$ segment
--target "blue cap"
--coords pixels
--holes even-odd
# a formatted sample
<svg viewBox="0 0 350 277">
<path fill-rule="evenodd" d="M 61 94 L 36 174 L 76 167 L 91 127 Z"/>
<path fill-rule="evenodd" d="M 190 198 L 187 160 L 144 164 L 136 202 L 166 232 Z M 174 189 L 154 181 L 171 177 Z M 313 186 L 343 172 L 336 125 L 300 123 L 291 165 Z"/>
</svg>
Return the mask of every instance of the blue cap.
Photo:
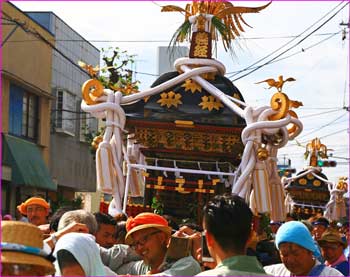
<svg viewBox="0 0 350 277">
<path fill-rule="evenodd" d="M 316 256 L 318 255 L 318 251 L 316 247 L 315 242 L 312 237 L 311 234 L 307 228 L 303 223 L 296 221 L 290 221 L 283 224 L 278 230 L 276 234 L 275 243 L 278 250 L 281 243 L 293 243 L 298 245 L 312 252 Z"/>
<path fill-rule="evenodd" d="M 313 227 L 314 226 L 321 225 L 327 228 L 329 226 L 329 222 L 326 218 L 322 217 L 321 217 L 316 220 L 317 221 L 312 222 Z"/>
</svg>

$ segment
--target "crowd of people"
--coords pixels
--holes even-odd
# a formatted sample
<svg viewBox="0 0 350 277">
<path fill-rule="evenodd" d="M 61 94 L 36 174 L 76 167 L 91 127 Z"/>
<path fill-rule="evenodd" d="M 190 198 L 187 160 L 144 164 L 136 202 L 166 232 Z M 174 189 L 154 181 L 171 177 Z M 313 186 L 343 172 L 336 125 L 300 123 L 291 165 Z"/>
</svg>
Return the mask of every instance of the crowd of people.
<svg viewBox="0 0 350 277">
<path fill-rule="evenodd" d="M 141 213 L 134 217 L 129 217 L 125 214 L 120 214 L 115 217 L 100 212 L 93 214 L 81 209 L 76 210 L 65 207 L 61 208 L 49 217 L 50 204 L 40 197 L 30 198 L 18 206 L 18 211 L 27 218 L 28 222 L 3 217 L 1 223 L 1 276 L 107 276 L 130 275 L 196 276 L 258 276 L 262 275 L 283 276 L 349 276 L 349 222 L 335 224 L 322 217 L 299 221 L 291 216 L 284 222 L 270 222 L 273 239 L 256 242 L 257 236 L 253 226 L 253 213 L 243 199 L 236 195 L 226 194 L 215 196 L 203 209 L 203 218 L 202 227 L 194 224 L 177 225 L 170 217 L 151 213 Z"/>
</svg>

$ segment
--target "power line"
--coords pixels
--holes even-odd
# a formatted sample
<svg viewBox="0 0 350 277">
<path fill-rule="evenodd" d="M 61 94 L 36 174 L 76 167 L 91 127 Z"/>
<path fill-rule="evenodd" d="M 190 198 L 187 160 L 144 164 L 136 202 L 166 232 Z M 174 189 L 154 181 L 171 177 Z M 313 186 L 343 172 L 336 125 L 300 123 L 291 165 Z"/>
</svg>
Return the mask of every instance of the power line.
<svg viewBox="0 0 350 277">
<path fill-rule="evenodd" d="M 299 51 L 288 56 L 284 57 L 280 59 L 275 60 L 272 62 L 270 64 L 278 62 L 289 58 L 298 54 L 300 54 L 312 48 L 317 46 L 322 43 L 328 40 L 343 31 L 338 31 L 340 32 L 332 33 L 330 34 L 332 35 L 308 47 L 302 48 L 303 49 Z M 151 76 L 157 77 L 161 76 L 159 74 L 143 72 L 135 71 L 133 72 L 136 74 Z M 226 74 L 226 75 L 231 73 L 240 72 L 248 70 L 249 69 L 245 69 L 238 71 L 234 71 Z M 55 40 L 58 41 L 84 41 L 82 40 Z M 10 41 L 13 42 L 21 42 L 19 41 Z M 254 67 L 252 68 L 256 68 L 258 67 Z M 24 42 L 26 41 L 21 41 Z M 89 41 L 92 42 L 94 41 Z M 143 41 L 146 42 L 148 41 Z"/>
<path fill-rule="evenodd" d="M 247 76 L 261 68 L 269 64 L 273 63 L 276 59 L 289 51 L 301 43 L 311 35 L 312 33 L 317 31 L 318 30 L 331 20 L 340 10 L 330 18 L 320 26 L 311 33 L 302 39 L 292 46 L 275 57 L 271 59 L 263 64 L 259 66 L 258 66 L 247 73 L 232 80 L 231 81 L 233 82 L 238 80 L 246 76 Z M 344 8 L 345 6 L 341 7 Z"/>
<path fill-rule="evenodd" d="M 343 114 L 342 115 L 338 117 L 326 124 L 310 132 L 299 137 L 300 138 L 298 139 L 303 138 L 320 130 L 330 125 L 346 115 L 348 114 L 345 113 Z"/>
<path fill-rule="evenodd" d="M 320 115 L 325 115 L 325 112 L 319 112 L 321 113 L 310 114 L 298 117 L 301 119 L 312 117 Z M 335 112 L 341 111 L 344 109 L 340 108 L 342 109 L 338 109 L 327 111 L 327 114 Z"/>
<path fill-rule="evenodd" d="M 67 60 L 77 68 L 88 76 L 90 75 L 75 62 L 73 61 L 62 52 L 58 49 L 48 40 L 39 34 L 38 32 L 27 29 L 26 29 L 21 25 L 24 25 L 14 19 L 12 19 L 9 15 L 5 14 L 9 18 L 6 20 L 8 20 L 16 24 L 20 27 L 26 32 L 28 32 L 39 38 L 32 41 L 37 41 L 41 40 L 45 42 L 47 44 L 54 50 Z M 142 72 L 134 72 L 138 74 L 145 75 L 158 77 L 161 75 L 157 74 Z M 83 41 L 85 42 L 87 40 L 80 40 L 78 41 Z"/>
<path fill-rule="evenodd" d="M 339 130 L 329 134 L 319 137 L 319 139 L 324 138 L 335 135 L 336 134 L 346 131 L 350 130 L 348 128 L 344 128 L 346 129 Z M 301 142 L 301 144 L 308 142 L 309 141 L 303 141 L 305 142 Z"/>
<path fill-rule="evenodd" d="M 344 119 L 342 120 L 339 121 L 339 119 L 336 123 L 332 123 L 331 127 L 332 125 L 333 129 L 335 126 L 339 126 L 339 125 L 343 126 L 345 125 L 341 125 L 346 122 L 347 124 L 349 121 L 348 119 Z M 308 128 L 303 130 L 306 134 L 307 130 L 309 132 L 310 130 L 314 130 L 314 128 Z"/>
<path fill-rule="evenodd" d="M 317 23 L 338 7 L 338 6 L 342 4 L 340 2 L 338 5 L 328 12 L 314 23 L 306 29 L 301 33 L 291 40 L 281 46 L 267 55 L 255 62 L 239 72 L 236 73 L 229 77 L 230 78 L 234 77 L 235 76 L 241 72 L 251 69 L 253 66 L 259 63 L 269 57 L 283 48 L 292 42 L 297 38 L 310 29 Z"/>
<path fill-rule="evenodd" d="M 301 50 L 288 56 L 272 61 L 270 64 L 278 62 L 289 58 L 294 56 L 305 52 L 305 51 L 317 46 L 333 37 L 338 34 L 342 32 L 343 31 L 341 31 L 334 33 L 329 33 L 332 34 L 328 37 L 308 47 L 305 47 Z M 141 72 L 136 71 L 133 73 L 137 74 L 151 76 L 159 77 L 161 75 L 153 73 Z M 248 69 L 248 68 L 237 71 L 233 71 L 226 74 L 241 72 L 251 69 L 257 68 L 258 67 L 253 67 Z M 22 42 L 39 41 L 37 40 L 24 40 L 20 41 L 8 41 L 11 42 Z M 86 41 L 84 40 L 55 40 L 56 42 L 59 41 Z M 121 41 L 100 41 L 103 42 L 123 42 Z M 140 41 L 141 42 L 162 42 L 160 41 Z M 93 41 L 90 40 L 90 42 L 97 42 L 95 41 L 97 40 Z M 138 42 L 138 41 L 134 41 L 134 42 Z M 322 34 L 325 35 L 327 34 Z M 123 41 L 126 42 L 128 41 Z"/>
<path fill-rule="evenodd" d="M 287 155 L 293 157 L 300 156 L 300 153 L 301 153 L 305 154 L 304 153 L 305 150 L 303 150 L 299 148 L 295 150 L 294 149 L 292 153 L 288 153 Z M 342 151 L 342 153 L 339 149 L 335 149 L 331 152 L 340 152 L 342 154 L 344 154 L 344 151 Z M 299 146 L 300 147 L 304 149 L 306 148 L 306 144 L 305 146 Z M 297 146 L 299 145 L 289 145 L 289 147 L 296 146 Z M 330 155 L 333 153 L 330 153 L 329 156 L 332 157 L 334 157 Z M 349 149 L 348 147 L 347 149 Z M 300 152 L 298 152 L 299 150 Z M 281 155 L 283 155 L 282 153 Z"/>
<path fill-rule="evenodd" d="M 85 117 L 83 118 L 77 117 L 73 118 L 56 118 L 56 121 L 61 121 L 70 120 L 75 121 L 83 119 L 85 120 L 86 119 L 93 119 L 96 117 Z"/>
<path fill-rule="evenodd" d="M 339 120 L 335 123 L 331 126 L 335 126 L 346 122 L 349 123 L 349 119 L 347 118 L 344 119 L 339 121 Z"/>
<path fill-rule="evenodd" d="M 87 114 L 87 112 L 81 111 L 76 111 L 65 109 L 52 109 L 51 112 L 60 112 L 62 111 L 71 113 L 80 114 Z"/>
<path fill-rule="evenodd" d="M 306 143 L 309 143 L 310 141 L 311 140 L 307 140 L 300 142 L 299 142 L 295 139 L 293 140 L 297 142 L 294 144 L 291 143 L 285 146 L 284 148 L 295 147 L 295 146 L 299 147 L 304 148 L 306 147 Z M 328 134 L 317 138 L 319 138 L 319 139 L 328 137 L 338 134 L 342 132 L 347 131 L 349 132 L 349 128 L 344 128 L 346 129 L 342 129 Z"/>
<path fill-rule="evenodd" d="M 333 123 L 332 127 L 339 124 L 346 122 L 349 122 L 349 120 L 350 119 L 346 118 L 342 120 L 339 120 L 335 123 Z M 312 130 L 312 128 L 310 129 L 311 128 L 307 129 L 308 130 Z M 304 130 L 306 131 L 306 129 Z"/>
<path fill-rule="evenodd" d="M 303 156 L 303 152 L 298 152 L 300 153 L 295 153 L 281 154 L 281 156 L 284 156 L 292 158 L 295 157 L 293 158 L 297 157 L 301 157 Z M 350 160 L 350 158 L 343 157 L 333 156 L 331 154 L 327 155 L 330 157 L 328 158 L 335 159 L 346 160 Z"/>
<path fill-rule="evenodd" d="M 343 31 L 338 31 L 340 32 L 334 33 L 330 36 L 308 47 L 305 47 L 301 49 L 301 50 L 290 55 L 270 62 L 269 64 L 272 64 L 289 58 L 294 56 L 305 52 L 305 51 L 317 46 L 333 37 L 338 34 L 342 32 Z M 238 73 L 250 70 L 251 69 L 257 69 L 260 67 L 258 66 L 254 67 L 248 67 L 244 69 L 236 71 L 233 71 L 226 74 L 237 73 Z M 235 76 L 237 74 L 233 74 L 233 75 L 228 76 L 228 78 Z"/>
<path fill-rule="evenodd" d="M 278 61 L 280 61 L 291 57 L 304 52 L 326 41 L 334 36 L 338 34 L 343 31 L 338 31 L 340 32 L 333 33 L 315 34 L 318 35 L 330 35 L 329 37 L 315 44 L 308 47 L 304 48 L 298 52 L 294 53 L 289 56 L 279 59 L 276 60 L 270 63 L 280 62 Z M 136 40 L 132 41 L 132 40 L 127 41 L 127 40 L 123 41 L 119 40 L 120 41 L 104 40 L 89 40 L 89 42 L 116 42 L 121 43 L 125 42 L 136 43 L 140 42 L 145 43 L 166 42 L 169 42 L 165 40 Z M 266 37 L 244 38 L 246 39 L 271 39 L 282 38 L 299 37 L 297 36 L 284 36 L 280 37 Z M 81 39 L 68 39 L 64 40 L 51 40 L 54 42 L 79 42 L 84 41 L 85 43 L 85 40 Z M 158 77 L 161 75 L 152 73 L 140 72 L 135 71 L 136 74 L 152 76 Z M 19 40 L 15 41 L 13 40 L 7 42 L 14 42 L 12 43 L 21 42 L 29 42 L 38 41 L 38 39 L 34 39 L 32 40 Z M 227 74 L 245 71 L 249 69 L 245 69 L 243 70 L 230 72 L 228 73 Z M 70 62 L 72 62 L 71 59 Z"/>
<path fill-rule="evenodd" d="M 144 75 L 152 76 L 159 77 L 160 75 L 159 74 L 147 73 L 143 72 L 133 71 L 134 73 Z"/>
<path fill-rule="evenodd" d="M 43 37 L 40 33 L 35 30 L 34 31 L 24 27 L 23 24 L 22 24 L 15 19 L 12 18 L 7 14 L 3 12 L 4 15 L 8 17 L 9 18 L 5 19 L 16 24 L 25 32 L 27 33 L 29 32 L 30 33 L 45 43 L 54 50 L 58 53 L 69 62 L 74 66 L 80 70 L 82 72 L 88 76 L 90 75 L 75 62 L 73 61 L 68 57 L 60 50 L 55 47 L 50 41 Z"/>
<path fill-rule="evenodd" d="M 346 74 L 344 87 L 343 103 L 343 106 L 345 106 L 346 96 L 348 85 L 347 85 L 349 82 L 349 74 Z M 347 67 L 345 68 L 349 69 L 350 62 L 349 57 L 349 51 L 347 51 Z M 349 111 L 349 107 L 347 107 L 347 111 Z"/>
<path fill-rule="evenodd" d="M 337 165 L 349 165 L 349 162 L 343 161 L 345 162 L 337 162 Z"/>
<path fill-rule="evenodd" d="M 166 42 L 164 43 L 169 43 L 169 40 L 101 40 L 93 39 L 89 40 L 81 39 L 53 39 L 55 40 L 50 40 L 48 41 L 57 42 L 85 42 L 85 41 L 101 43 L 161 43 Z M 235 39 L 242 40 L 258 40 L 277 39 L 297 38 L 301 35 L 291 35 L 289 36 L 282 36 L 260 37 L 238 37 Z M 14 40 L 8 41 L 12 43 L 31 42 L 38 41 L 38 39 L 30 39 L 26 40 Z M 339 32 L 335 33 L 326 33 L 316 34 L 313 36 L 326 36 L 336 34 Z"/>
<path fill-rule="evenodd" d="M 305 110 L 328 110 L 335 109 L 339 109 L 339 107 L 300 107 L 297 109 L 302 110 L 300 109 Z"/>
<path fill-rule="evenodd" d="M 112 40 L 88 40 L 91 42 L 133 42 L 137 43 L 140 42 L 144 43 L 149 42 L 168 42 L 168 40 Z M 44 39 L 45 42 L 49 44 L 52 48 L 60 54 L 71 63 L 78 68 L 83 72 L 87 74 L 84 70 L 79 67 L 76 63 L 69 58 L 63 53 L 50 43 L 50 40 Z M 331 36 L 309 47 L 303 49 L 309 49 L 329 39 L 340 32 L 332 33 L 315 34 L 315 36 L 331 35 Z M 244 38 L 245 39 L 264 39 L 287 38 L 295 38 L 299 37 L 302 33 L 296 36 L 290 36 L 268 37 L 260 37 Z M 80 39 L 67 39 L 65 40 L 52 40 L 52 42 L 63 41 L 72 42 L 77 41 L 75 42 L 87 41 Z M 137 74 L 152 76 L 158 77 L 161 75 L 157 74 L 144 72 L 134 72 Z M 288 58 L 295 55 L 304 52 L 300 51 L 284 58 L 279 59 L 272 62 L 277 62 Z M 38 41 L 38 38 L 33 40 L 28 40 L 8 41 L 11 42 L 25 42 Z M 30 31 L 32 34 L 40 36 L 39 40 L 43 40 L 40 35 L 36 32 Z M 247 69 L 240 70 L 235 72 L 238 73 L 243 71 L 248 70 L 249 66 Z M 10 19 L 17 24 L 20 22 Z M 235 73 L 234 71 L 230 73 Z M 259 67 L 255 68 L 258 69 Z"/>
<path fill-rule="evenodd" d="M 337 11 L 329 18 L 318 27 L 315 29 L 310 33 L 296 43 L 273 58 L 269 60 L 263 64 L 253 69 L 247 73 L 243 75 L 232 80 L 233 82 L 238 80 L 248 75 L 269 64 L 287 52 L 294 48 L 305 40 L 321 28 L 337 15 L 340 11 L 346 7 L 349 3 L 347 2 Z M 275 53 L 278 50 L 276 50 L 262 59 L 261 59 L 248 67 L 250 67 L 254 65 Z M 238 74 L 239 73 L 235 74 L 232 77 Z M 281 48 L 277 49 L 280 50 L 280 49 Z M 281 47 L 282 48 L 285 46 Z"/>
<path fill-rule="evenodd" d="M 254 40 L 271 39 L 283 39 L 292 38 L 296 38 L 300 37 L 300 33 L 299 35 L 281 36 L 262 37 L 256 37 L 240 38 L 240 37 L 237 39 L 248 40 Z M 340 32 L 335 32 L 337 33 L 327 33 L 313 34 L 313 36 L 324 36 L 333 35 L 338 33 Z"/>
<path fill-rule="evenodd" d="M 350 158 L 336 156 L 330 155 L 328 155 L 332 158 L 339 159 L 350 160 Z"/>
</svg>

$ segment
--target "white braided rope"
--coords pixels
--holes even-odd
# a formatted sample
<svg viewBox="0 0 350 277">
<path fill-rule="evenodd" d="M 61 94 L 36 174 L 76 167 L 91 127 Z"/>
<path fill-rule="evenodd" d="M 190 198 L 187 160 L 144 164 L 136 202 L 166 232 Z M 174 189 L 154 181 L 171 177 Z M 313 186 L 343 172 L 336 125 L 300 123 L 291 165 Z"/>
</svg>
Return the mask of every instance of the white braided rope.
<svg viewBox="0 0 350 277">
<path fill-rule="evenodd" d="M 283 188 L 276 179 L 277 174 L 277 166 L 271 166 L 267 167 L 265 163 L 258 162 L 256 157 L 258 146 L 261 142 L 261 138 L 263 134 L 270 135 L 280 132 L 282 136 L 281 142 L 277 145 L 266 145 L 270 157 L 272 149 L 275 149 L 272 157 L 276 158 L 277 152 L 277 148 L 283 147 L 291 137 L 287 130 L 287 125 L 293 121 L 297 126 L 297 131 L 293 136 L 298 135 L 302 129 L 302 123 L 298 120 L 294 120 L 288 113 L 285 118 L 274 121 L 269 121 L 267 117 L 275 113 L 270 107 L 262 107 L 254 110 L 250 105 L 244 109 L 244 116 L 246 120 L 247 126 L 242 132 L 241 136 L 243 144 L 245 144 L 245 148 L 242 157 L 240 174 L 238 179 L 232 186 L 232 192 L 237 193 L 242 197 L 246 199 L 250 193 L 250 201 L 256 201 L 256 203 L 251 203 L 251 208 L 257 212 L 271 212 L 274 205 L 274 210 L 275 218 L 281 218 L 285 213 L 285 208 L 281 205 L 276 205 L 279 203 L 274 203 L 274 196 L 279 195 L 280 201 L 283 201 L 284 193 Z M 256 189 L 265 196 L 258 199 L 250 190 L 251 182 L 254 190 Z M 273 182 L 275 186 L 273 189 L 270 187 Z M 251 174 L 255 177 L 251 180 Z"/>
<path fill-rule="evenodd" d="M 324 213 L 324 217 L 328 218 L 331 221 L 337 221 L 346 216 L 346 207 L 344 195 L 347 191 L 347 189 L 346 188 L 342 189 L 338 189 L 336 183 L 328 182 L 328 188 L 330 192 L 330 199 L 326 205 L 326 207 Z"/>
<path fill-rule="evenodd" d="M 124 195 L 123 211 L 125 212 L 130 180 L 130 163 L 127 154 L 123 145 L 122 133 L 124 129 L 125 121 L 125 114 L 120 105 L 129 104 L 143 98 L 157 94 L 169 88 L 181 83 L 190 78 L 197 82 L 204 89 L 222 102 L 231 110 L 236 114 L 246 120 L 247 126 L 242 133 L 242 140 L 245 146 L 240 166 L 234 176 L 232 187 L 232 192 L 238 194 L 247 200 L 252 199 L 251 189 L 251 185 L 263 195 L 257 195 L 262 199 L 261 203 L 255 203 L 253 204 L 257 212 L 267 212 L 266 207 L 269 207 L 265 201 L 270 201 L 270 196 L 268 184 L 268 179 L 275 175 L 270 170 L 278 170 L 272 166 L 267 167 L 265 163 L 258 162 L 256 156 L 257 147 L 256 143 L 261 143 L 261 138 L 263 134 L 270 135 L 280 132 L 282 136 L 281 142 L 273 147 L 281 148 L 291 139 L 297 136 L 302 131 L 302 124 L 299 120 L 288 115 L 282 119 L 274 121 L 269 121 L 268 117 L 276 112 L 267 106 L 261 107 L 255 109 L 240 101 L 227 95 L 199 75 L 206 73 L 214 73 L 225 74 L 225 66 L 216 60 L 182 58 L 175 61 L 174 66 L 182 74 L 153 88 L 132 95 L 122 96 L 120 92 L 116 93 L 112 102 L 110 97 L 111 93 L 109 90 L 104 90 L 105 94 L 97 99 L 100 103 L 93 105 L 87 105 L 83 99 L 81 107 L 84 111 L 89 112 L 93 115 L 100 118 L 106 117 L 108 122 L 103 142 L 109 141 L 113 151 L 113 165 L 115 169 L 117 181 L 117 187 L 113 192 L 113 196 L 115 200 L 113 204 L 114 210 L 118 210 L 122 208 L 121 201 Z M 124 178 L 122 174 L 121 165 L 124 158 L 129 165 L 126 180 L 126 184 L 124 186 Z M 297 131 L 290 135 L 286 128 L 289 123 L 294 123 L 297 127 Z M 263 172 L 256 175 L 261 177 L 251 178 L 254 168 Z M 237 105 L 242 105 L 246 107 L 244 110 Z M 170 170 L 163 168 L 159 168 L 159 170 Z M 195 65 L 197 68 L 190 68 Z"/>
</svg>

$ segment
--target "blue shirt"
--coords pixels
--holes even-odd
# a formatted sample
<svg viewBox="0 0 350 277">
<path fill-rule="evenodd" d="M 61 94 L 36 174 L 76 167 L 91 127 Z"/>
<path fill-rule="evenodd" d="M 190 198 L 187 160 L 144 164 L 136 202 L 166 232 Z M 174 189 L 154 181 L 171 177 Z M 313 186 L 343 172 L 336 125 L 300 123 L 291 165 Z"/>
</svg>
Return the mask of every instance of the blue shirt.
<svg viewBox="0 0 350 277">
<path fill-rule="evenodd" d="M 348 261 L 344 261 L 332 267 L 338 270 L 340 272 L 345 276 L 349 276 L 349 266 L 350 266 Z"/>
</svg>

